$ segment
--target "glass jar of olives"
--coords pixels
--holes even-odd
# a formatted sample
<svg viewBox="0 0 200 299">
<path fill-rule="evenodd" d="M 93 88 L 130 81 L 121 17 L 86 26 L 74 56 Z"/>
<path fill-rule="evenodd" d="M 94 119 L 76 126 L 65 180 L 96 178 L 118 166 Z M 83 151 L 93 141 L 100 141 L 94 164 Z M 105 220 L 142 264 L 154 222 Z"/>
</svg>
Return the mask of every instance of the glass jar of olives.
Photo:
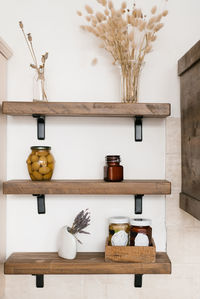
<svg viewBox="0 0 200 299">
<path fill-rule="evenodd" d="M 51 148 L 50 146 L 32 146 L 31 149 L 32 151 L 28 158 L 26 162 L 27 164 L 28 170 L 31 180 L 36 181 L 46 181 L 51 180 L 52 175 L 53 173 L 55 161 L 53 156 L 50 152 Z"/>
</svg>

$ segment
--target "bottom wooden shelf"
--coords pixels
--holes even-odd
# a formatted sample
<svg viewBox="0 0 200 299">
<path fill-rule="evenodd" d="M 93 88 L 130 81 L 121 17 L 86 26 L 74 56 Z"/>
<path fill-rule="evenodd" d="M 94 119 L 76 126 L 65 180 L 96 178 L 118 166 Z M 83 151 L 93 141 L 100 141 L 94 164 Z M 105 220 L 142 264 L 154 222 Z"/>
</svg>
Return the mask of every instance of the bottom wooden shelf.
<svg viewBox="0 0 200 299">
<path fill-rule="evenodd" d="M 78 253 L 76 259 L 72 260 L 67 260 L 60 258 L 56 252 L 49 252 L 43 253 L 37 252 L 33 253 L 29 252 L 18 252 L 12 254 L 7 260 L 4 265 L 4 273 L 7 274 L 171 274 L 171 263 L 168 256 L 165 252 L 157 252 L 156 257 L 156 263 L 129 263 L 109 262 L 105 262 L 104 257 L 104 252 L 96 252 L 94 253 L 90 252 Z"/>
</svg>

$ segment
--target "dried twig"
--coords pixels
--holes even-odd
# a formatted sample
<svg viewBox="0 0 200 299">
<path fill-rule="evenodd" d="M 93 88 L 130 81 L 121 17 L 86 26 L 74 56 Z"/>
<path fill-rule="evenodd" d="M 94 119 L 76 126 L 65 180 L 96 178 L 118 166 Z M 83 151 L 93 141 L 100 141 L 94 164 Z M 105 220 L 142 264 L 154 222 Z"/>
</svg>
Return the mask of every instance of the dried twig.
<svg viewBox="0 0 200 299">
<path fill-rule="evenodd" d="M 41 84 L 42 95 L 42 99 L 43 101 L 47 101 L 47 97 L 44 86 L 45 76 L 44 78 L 45 64 L 48 57 L 48 53 L 46 52 L 43 56 L 42 54 L 41 62 L 42 60 L 42 65 L 38 65 L 38 64 L 35 52 L 32 41 L 32 37 L 31 33 L 29 33 L 26 35 L 24 30 L 24 26 L 22 22 L 23 21 L 19 21 L 19 25 L 21 29 L 27 45 L 33 60 L 33 64 L 30 64 L 30 67 L 36 70 L 38 77 L 37 81 L 38 80 L 40 80 Z"/>
</svg>

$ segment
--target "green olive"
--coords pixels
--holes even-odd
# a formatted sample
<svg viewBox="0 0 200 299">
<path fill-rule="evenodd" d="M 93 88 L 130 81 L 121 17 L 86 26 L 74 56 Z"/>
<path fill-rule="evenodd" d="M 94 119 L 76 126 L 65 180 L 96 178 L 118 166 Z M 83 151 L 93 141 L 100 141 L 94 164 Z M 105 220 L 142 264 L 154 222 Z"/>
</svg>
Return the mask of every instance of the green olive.
<svg viewBox="0 0 200 299">
<path fill-rule="evenodd" d="M 28 159 L 26 161 L 27 164 L 31 164 L 31 155 L 29 155 Z"/>
<path fill-rule="evenodd" d="M 52 171 L 51 171 L 47 174 L 43 175 L 43 180 L 50 180 L 52 176 Z"/>
<path fill-rule="evenodd" d="M 40 158 L 39 156 L 39 162 L 41 166 L 47 166 L 47 158 L 45 156 L 41 156 Z"/>
<path fill-rule="evenodd" d="M 48 164 L 49 163 L 53 163 L 54 159 L 52 155 L 50 153 L 47 157 Z"/>
<path fill-rule="evenodd" d="M 35 171 L 33 172 L 33 176 L 34 176 L 36 180 L 42 180 L 43 178 L 41 174 L 37 171 Z"/>
<path fill-rule="evenodd" d="M 31 155 L 31 162 L 37 162 L 38 160 L 38 156 L 34 155 Z"/>
<path fill-rule="evenodd" d="M 54 163 L 49 163 L 48 166 L 51 170 L 54 170 Z"/>
<path fill-rule="evenodd" d="M 44 166 L 40 168 L 39 171 L 41 174 L 48 174 L 50 172 L 50 168 L 48 167 Z"/>
<path fill-rule="evenodd" d="M 30 175 L 31 179 L 34 181 L 38 180 L 31 174 Z"/>
<path fill-rule="evenodd" d="M 42 150 L 41 151 L 37 151 L 37 155 L 40 156 L 46 156 L 50 153 L 48 151 Z"/>
<path fill-rule="evenodd" d="M 31 164 L 28 164 L 28 171 L 30 175 L 32 172 L 32 168 Z"/>
<path fill-rule="evenodd" d="M 40 164 L 39 161 L 37 162 L 32 163 L 32 170 L 38 170 L 40 168 Z"/>
</svg>

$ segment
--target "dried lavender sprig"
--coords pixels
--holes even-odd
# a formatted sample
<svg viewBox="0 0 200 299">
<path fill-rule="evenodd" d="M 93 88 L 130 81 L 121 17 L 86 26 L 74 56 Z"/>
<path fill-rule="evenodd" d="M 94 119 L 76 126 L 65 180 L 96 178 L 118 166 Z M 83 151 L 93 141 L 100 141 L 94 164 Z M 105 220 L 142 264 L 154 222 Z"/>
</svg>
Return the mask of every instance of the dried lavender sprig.
<svg viewBox="0 0 200 299">
<path fill-rule="evenodd" d="M 73 234 L 82 233 L 88 234 L 89 233 L 84 231 L 84 230 L 88 225 L 89 227 L 90 221 L 90 212 L 89 214 L 88 209 L 84 210 L 86 211 L 83 210 L 80 212 L 78 214 L 75 218 L 73 224 L 71 228 L 68 228 L 68 231 Z"/>
<path fill-rule="evenodd" d="M 82 219 L 82 221 L 77 223 L 78 224 L 74 224 L 72 227 L 73 230 L 78 232 L 83 229 L 89 225 L 90 219 L 88 218 L 86 219 Z"/>
</svg>

